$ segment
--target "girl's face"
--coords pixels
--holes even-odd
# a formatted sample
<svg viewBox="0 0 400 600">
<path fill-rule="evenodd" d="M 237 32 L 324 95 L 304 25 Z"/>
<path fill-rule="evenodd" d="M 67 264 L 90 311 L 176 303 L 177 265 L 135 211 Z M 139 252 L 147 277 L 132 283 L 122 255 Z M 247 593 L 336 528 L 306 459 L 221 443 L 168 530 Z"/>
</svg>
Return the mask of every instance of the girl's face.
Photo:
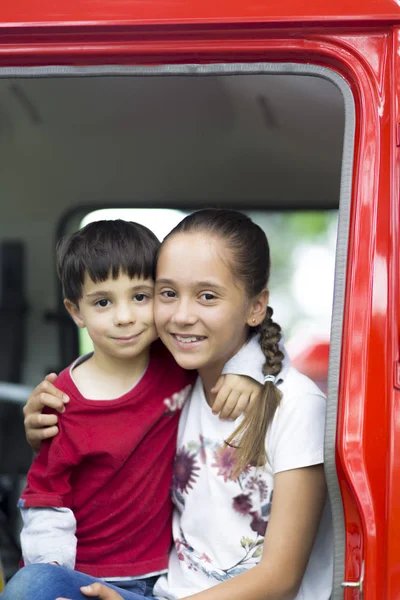
<svg viewBox="0 0 400 600">
<path fill-rule="evenodd" d="M 264 318 L 266 305 L 263 312 L 261 299 L 249 300 L 241 283 L 235 278 L 230 266 L 231 254 L 221 239 L 199 232 L 176 234 L 162 246 L 157 267 L 155 302 L 155 321 L 159 335 L 180 366 L 187 369 L 198 369 L 201 375 L 212 372 L 217 378 L 224 365 L 239 349 L 247 339 L 249 325 L 258 324 Z"/>
</svg>

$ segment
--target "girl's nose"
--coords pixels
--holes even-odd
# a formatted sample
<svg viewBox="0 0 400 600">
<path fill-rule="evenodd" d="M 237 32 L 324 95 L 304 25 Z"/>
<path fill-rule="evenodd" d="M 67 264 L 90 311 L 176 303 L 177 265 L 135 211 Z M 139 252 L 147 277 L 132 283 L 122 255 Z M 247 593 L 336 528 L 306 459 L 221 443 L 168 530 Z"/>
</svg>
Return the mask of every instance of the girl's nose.
<svg viewBox="0 0 400 600">
<path fill-rule="evenodd" d="M 182 300 L 179 303 L 173 316 L 173 320 L 177 325 L 182 326 L 186 326 L 195 324 L 197 320 L 197 317 L 190 302 Z"/>
</svg>

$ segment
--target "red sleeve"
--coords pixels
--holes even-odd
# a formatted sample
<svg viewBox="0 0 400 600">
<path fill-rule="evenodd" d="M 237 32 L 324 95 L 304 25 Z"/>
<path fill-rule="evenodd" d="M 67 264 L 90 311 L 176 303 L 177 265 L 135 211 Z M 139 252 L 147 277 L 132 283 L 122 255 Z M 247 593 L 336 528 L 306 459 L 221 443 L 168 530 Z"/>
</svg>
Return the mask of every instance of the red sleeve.
<svg viewBox="0 0 400 600">
<path fill-rule="evenodd" d="M 70 481 L 72 470 L 79 463 L 80 459 L 76 454 L 70 441 L 73 437 L 72 424 L 68 423 L 67 412 L 62 415 L 58 415 L 59 421 L 59 433 L 53 438 L 42 442 L 40 451 L 34 460 L 27 477 L 27 485 L 18 503 L 20 507 L 59 507 L 72 508 L 72 493 Z"/>
<path fill-rule="evenodd" d="M 63 450 L 63 440 L 58 438 L 64 438 L 64 429 L 53 439 L 42 442 L 40 453 L 36 456 L 27 476 L 27 485 L 21 496 L 19 503 L 19 507 L 59 507 L 72 508 L 72 492 L 70 482 L 72 470 L 76 465 L 77 461 L 70 457 Z"/>
</svg>

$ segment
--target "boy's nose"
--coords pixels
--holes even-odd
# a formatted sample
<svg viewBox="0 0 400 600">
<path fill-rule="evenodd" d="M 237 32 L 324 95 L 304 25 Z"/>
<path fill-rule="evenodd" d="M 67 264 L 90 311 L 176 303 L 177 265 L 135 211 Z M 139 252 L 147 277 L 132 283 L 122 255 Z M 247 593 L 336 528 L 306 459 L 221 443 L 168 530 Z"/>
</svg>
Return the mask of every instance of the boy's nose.
<svg viewBox="0 0 400 600">
<path fill-rule="evenodd" d="M 136 320 L 135 313 L 132 309 L 124 306 L 119 306 L 115 312 L 115 315 L 114 320 L 117 325 L 123 325 L 131 323 L 135 321 Z"/>
</svg>

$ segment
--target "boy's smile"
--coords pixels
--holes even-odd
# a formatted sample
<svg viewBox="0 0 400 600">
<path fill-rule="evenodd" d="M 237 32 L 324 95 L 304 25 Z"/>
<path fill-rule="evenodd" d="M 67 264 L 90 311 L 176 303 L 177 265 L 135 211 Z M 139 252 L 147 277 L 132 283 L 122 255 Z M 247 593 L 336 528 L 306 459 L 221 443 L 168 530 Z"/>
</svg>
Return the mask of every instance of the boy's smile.
<svg viewBox="0 0 400 600">
<path fill-rule="evenodd" d="M 129 359 L 142 357 L 147 360 L 150 345 L 157 337 L 153 316 L 154 283 L 152 279 L 146 279 L 139 277 L 131 278 L 121 271 L 116 280 L 111 277 L 104 281 L 94 282 L 86 272 L 82 288 L 82 295 L 78 307 L 69 300 L 65 300 L 65 306 L 79 327 L 86 327 L 89 335 L 92 340 L 97 358 Z"/>
</svg>

